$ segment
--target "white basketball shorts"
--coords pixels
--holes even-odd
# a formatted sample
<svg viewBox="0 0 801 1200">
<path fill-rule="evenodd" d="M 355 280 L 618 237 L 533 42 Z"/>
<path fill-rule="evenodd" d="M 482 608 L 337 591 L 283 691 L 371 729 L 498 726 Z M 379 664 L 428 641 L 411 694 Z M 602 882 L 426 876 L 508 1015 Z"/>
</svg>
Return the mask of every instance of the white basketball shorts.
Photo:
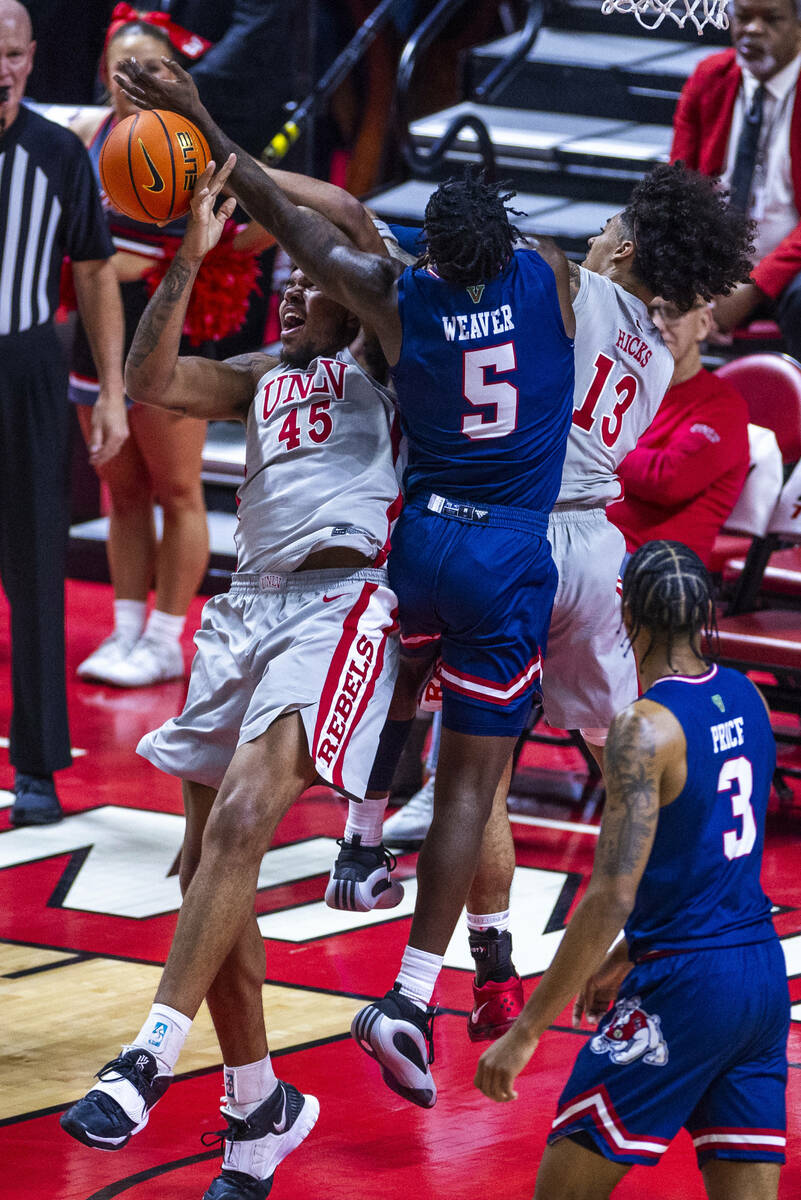
<svg viewBox="0 0 801 1200">
<path fill-rule="evenodd" d="M 367 568 L 354 571 L 340 569 L 286 574 L 234 574 L 229 592 L 212 598 L 204 605 L 184 710 L 138 742 L 137 752 L 168 774 L 218 789 L 236 748 L 260 736 L 279 716 L 298 710 L 303 721 L 311 757 L 321 778 L 350 797 L 363 798 L 394 687 L 398 666 L 397 602 L 384 569 Z"/>
<path fill-rule="evenodd" d="M 598 733 L 608 727 L 615 715 L 638 697 L 636 666 L 622 624 L 619 589 L 619 574 L 626 548 L 622 533 L 606 519 L 604 508 L 586 509 L 555 510 L 549 518 L 548 538 L 560 577 L 553 607 L 544 666 L 542 686 L 544 715 L 549 725 L 563 729 L 580 729 Z"/>
</svg>

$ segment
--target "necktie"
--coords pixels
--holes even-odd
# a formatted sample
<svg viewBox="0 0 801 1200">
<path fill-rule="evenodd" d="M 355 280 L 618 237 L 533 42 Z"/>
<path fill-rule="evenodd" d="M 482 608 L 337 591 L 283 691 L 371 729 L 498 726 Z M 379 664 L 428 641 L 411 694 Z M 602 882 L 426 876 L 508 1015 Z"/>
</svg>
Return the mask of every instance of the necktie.
<svg viewBox="0 0 801 1200">
<path fill-rule="evenodd" d="M 737 146 L 735 160 L 730 183 L 730 204 L 743 212 L 748 212 L 752 181 L 757 159 L 766 90 L 764 86 L 760 84 L 755 93 L 750 107 L 745 112 Z"/>
</svg>

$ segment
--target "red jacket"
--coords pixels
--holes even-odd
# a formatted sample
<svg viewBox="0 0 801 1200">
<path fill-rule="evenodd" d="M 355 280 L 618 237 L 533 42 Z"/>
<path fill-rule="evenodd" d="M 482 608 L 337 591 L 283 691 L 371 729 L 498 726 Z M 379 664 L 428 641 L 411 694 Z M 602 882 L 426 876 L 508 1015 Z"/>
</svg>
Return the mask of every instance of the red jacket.
<svg viewBox="0 0 801 1200">
<path fill-rule="evenodd" d="M 703 369 L 687 381 L 669 388 L 653 421 L 617 470 L 624 487 L 624 498 L 607 506 L 607 518 L 620 529 L 631 552 L 648 540 L 665 538 L 686 543 L 708 565 L 715 538 L 738 499 L 748 470 L 749 456 L 746 401 L 730 384 Z"/>
<path fill-rule="evenodd" d="M 689 166 L 711 176 L 721 174 L 724 169 L 734 107 L 742 74 L 733 48 L 704 59 L 688 80 L 681 94 L 674 117 L 674 135 L 670 161 L 682 160 Z M 753 282 L 774 300 L 801 270 L 801 222 L 782 241 L 778 247 L 757 264 L 752 273 Z M 801 213 L 801 88 L 797 88 L 791 120 L 790 139 L 791 172 L 796 209 Z"/>
</svg>

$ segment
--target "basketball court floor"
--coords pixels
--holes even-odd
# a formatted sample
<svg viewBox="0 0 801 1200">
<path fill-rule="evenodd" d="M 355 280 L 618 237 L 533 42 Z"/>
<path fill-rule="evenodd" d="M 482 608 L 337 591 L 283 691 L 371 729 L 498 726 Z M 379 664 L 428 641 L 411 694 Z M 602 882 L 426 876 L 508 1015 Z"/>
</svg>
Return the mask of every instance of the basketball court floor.
<svg viewBox="0 0 801 1200">
<path fill-rule="evenodd" d="M 176 864 L 182 833 L 179 787 L 133 754 L 138 737 L 181 706 L 183 682 L 130 693 L 74 682 L 69 687 L 75 765 L 58 779 L 66 820 L 40 830 L 9 828 L 10 792 L 0 791 L 0 1194 L 34 1200 L 199 1200 L 217 1169 L 218 1153 L 201 1144 L 201 1134 L 219 1130 L 220 1059 L 207 1014 L 202 1013 L 190 1036 L 177 1078 L 144 1131 L 118 1154 L 88 1150 L 61 1133 L 58 1115 L 91 1084 L 91 1076 L 140 1027 L 169 946 L 179 900 Z M 528 1200 L 558 1094 L 585 1033 L 571 1030 L 567 1011 L 545 1037 L 518 1085 L 519 1102 L 499 1107 L 471 1087 L 479 1048 L 466 1038 L 471 976 L 465 929 L 457 930 L 435 998 L 444 1010 L 435 1023 L 437 1106 L 428 1112 L 407 1104 L 383 1087 L 374 1064 L 351 1042 L 347 1031 L 355 1010 L 390 987 L 407 935 L 415 891 L 413 853 L 399 858 L 399 873 L 408 880 L 403 906 L 377 916 L 334 913 L 322 903 L 325 878 L 344 819 L 345 805 L 324 787 L 310 790 L 280 826 L 275 847 L 264 859 L 257 905 L 268 961 L 264 998 L 277 1072 L 321 1100 L 321 1118 L 306 1144 L 281 1165 L 272 1192 L 273 1200 L 351 1200 L 352 1196 L 405 1200 L 472 1200 L 490 1196 Z M 581 762 L 572 752 L 530 747 L 524 755 L 515 833 L 519 864 L 513 896 L 515 959 L 530 991 L 555 951 L 567 918 L 588 879 L 597 833 L 597 804 L 581 795 Z M 797 783 L 795 808 L 771 813 L 763 882 L 777 909 L 776 928 L 783 939 L 795 1016 L 790 1040 L 789 1153 L 779 1195 L 794 1200 L 801 1192 L 801 787 Z M 693 1200 L 704 1195 L 688 1136 L 682 1133 L 656 1169 L 635 1168 L 616 1193 L 623 1200 Z M 68 584 L 68 668 L 71 672 L 111 626 L 111 593 L 103 584 Z M 8 609 L 0 599 L 0 733 L 8 731 L 10 680 Z M 6 739 L 0 740 L 0 790 L 11 787 Z M 197 625 L 200 601 L 190 612 L 190 627 Z M 687 1021 L 711 1019 L 688 1010 Z"/>
</svg>

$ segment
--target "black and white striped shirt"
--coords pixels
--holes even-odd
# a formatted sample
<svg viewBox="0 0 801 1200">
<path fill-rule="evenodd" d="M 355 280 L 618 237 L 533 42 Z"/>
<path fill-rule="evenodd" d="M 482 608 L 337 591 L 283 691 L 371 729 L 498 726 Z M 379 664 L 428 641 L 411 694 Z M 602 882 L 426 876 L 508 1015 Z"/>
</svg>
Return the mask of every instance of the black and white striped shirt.
<svg viewBox="0 0 801 1200">
<path fill-rule="evenodd" d="M 22 106 L 15 121 L 0 140 L 0 337 L 20 333 L 51 322 L 58 304 L 61 267 L 65 256 L 75 261 L 106 259 L 114 253 L 100 202 L 89 158 L 78 138 L 72 133 Z"/>
</svg>

